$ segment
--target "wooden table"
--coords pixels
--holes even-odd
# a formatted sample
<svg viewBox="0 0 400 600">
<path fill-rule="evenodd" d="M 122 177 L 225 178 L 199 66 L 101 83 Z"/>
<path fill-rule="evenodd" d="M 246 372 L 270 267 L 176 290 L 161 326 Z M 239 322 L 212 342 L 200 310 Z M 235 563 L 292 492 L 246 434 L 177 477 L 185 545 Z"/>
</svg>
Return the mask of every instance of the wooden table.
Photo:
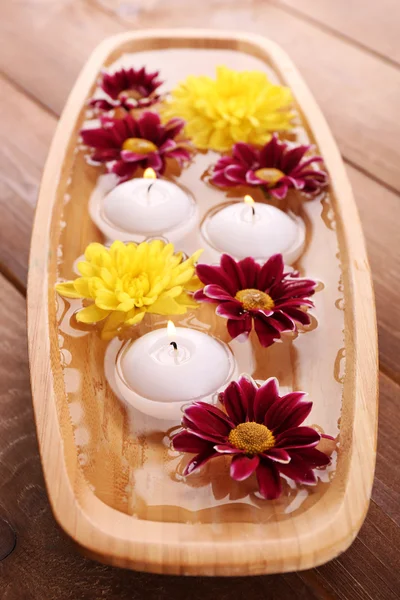
<svg viewBox="0 0 400 600">
<path fill-rule="evenodd" d="M 2 600 L 127 599 L 248 599 L 394 599 L 400 596 L 400 480 L 399 473 L 400 435 L 399 391 L 400 387 L 400 307 L 399 237 L 400 181 L 400 44 L 398 40 L 399 0 L 241 0 L 125 0 L 2 0 L 0 11 L 0 204 L 0 596 Z M 264 577 L 208 580 L 204 578 L 186 579 L 129 572 L 94 563 L 81 557 L 56 526 L 50 511 L 42 475 L 31 406 L 26 346 L 25 296 L 30 231 L 41 172 L 56 123 L 71 86 L 93 47 L 104 37 L 128 28 L 156 27 L 209 27 L 242 30 L 264 34 L 282 45 L 298 65 L 326 115 L 343 154 L 354 189 L 366 236 L 375 286 L 378 315 L 381 378 L 379 441 L 376 475 L 369 514 L 359 535 L 348 552 L 328 564 L 311 571 Z"/>
</svg>

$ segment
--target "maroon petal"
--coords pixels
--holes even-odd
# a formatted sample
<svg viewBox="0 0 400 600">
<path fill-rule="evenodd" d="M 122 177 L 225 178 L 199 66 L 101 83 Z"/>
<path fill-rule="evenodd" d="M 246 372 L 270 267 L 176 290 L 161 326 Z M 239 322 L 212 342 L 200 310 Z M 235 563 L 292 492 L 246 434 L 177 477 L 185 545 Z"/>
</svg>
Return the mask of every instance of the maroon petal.
<svg viewBox="0 0 400 600">
<path fill-rule="evenodd" d="M 234 260 L 231 256 L 227 254 L 222 254 L 220 261 L 221 268 L 228 278 L 234 283 L 235 291 L 246 288 L 246 279 L 245 275 L 242 271 L 240 264 Z"/>
<path fill-rule="evenodd" d="M 225 414 L 221 410 L 219 417 L 211 411 L 208 411 L 204 404 L 200 405 L 195 403 L 188 407 L 187 407 L 184 414 L 187 420 L 193 424 L 195 429 L 208 434 L 220 436 L 224 438 L 228 435 L 232 428 Z"/>
<path fill-rule="evenodd" d="M 239 320 L 228 319 L 227 326 L 228 331 L 233 340 L 234 339 L 240 336 L 242 341 L 246 340 L 252 328 L 252 319 L 250 315 L 246 314 L 243 319 Z"/>
<path fill-rule="evenodd" d="M 312 447 L 316 446 L 320 440 L 320 434 L 312 428 L 303 426 L 289 429 L 276 437 L 276 442 L 275 446 L 286 449 Z"/>
<path fill-rule="evenodd" d="M 259 168 L 258 153 L 256 149 L 251 147 L 250 145 L 242 142 L 238 142 L 233 146 L 232 156 L 239 162 L 249 168 L 255 169 Z"/>
<path fill-rule="evenodd" d="M 265 456 L 271 460 L 282 464 L 286 464 L 290 462 L 290 454 L 284 450 L 280 448 L 271 448 L 263 453 L 263 456 Z"/>
<path fill-rule="evenodd" d="M 138 162 L 143 161 L 145 155 L 146 158 L 148 157 L 146 155 L 136 153 L 129 150 L 122 150 L 120 153 L 121 158 L 126 162 Z"/>
<path fill-rule="evenodd" d="M 309 315 L 304 311 L 296 308 L 289 307 L 284 309 L 285 313 L 294 320 L 302 324 L 303 325 L 309 325 L 311 321 L 311 319 Z"/>
<path fill-rule="evenodd" d="M 111 172 L 115 173 L 119 177 L 124 180 L 130 178 L 134 173 L 137 168 L 137 163 L 127 163 L 123 161 L 116 161 L 111 168 Z"/>
<path fill-rule="evenodd" d="M 243 166 L 232 164 L 225 168 L 224 173 L 226 180 L 230 181 L 236 185 L 244 185 L 246 182 L 246 170 Z"/>
<path fill-rule="evenodd" d="M 281 184 L 281 180 L 280 180 L 277 187 L 271 188 L 269 190 L 270 194 L 276 198 L 280 200 L 284 199 L 286 196 L 288 191 L 288 187 L 290 187 L 285 183 L 286 184 Z"/>
<path fill-rule="evenodd" d="M 219 300 L 212 299 L 205 295 L 203 289 L 200 289 L 195 292 L 193 297 L 196 301 L 201 302 L 217 303 L 218 301 Z"/>
<path fill-rule="evenodd" d="M 114 141 L 109 131 L 102 128 L 94 128 L 90 129 L 82 130 L 80 133 L 84 144 L 91 147 L 101 149 L 115 148 L 120 149 L 120 144 Z"/>
<path fill-rule="evenodd" d="M 210 298 L 222 301 L 233 301 L 232 295 L 224 289 L 218 285 L 213 284 L 209 284 L 204 287 L 204 294 Z"/>
<path fill-rule="evenodd" d="M 240 269 L 244 276 L 244 282 L 243 289 L 250 288 L 256 288 L 260 271 L 261 269 L 259 264 L 251 257 L 248 257 L 238 262 L 238 264 Z"/>
<path fill-rule="evenodd" d="M 275 254 L 263 265 L 259 274 L 258 285 L 258 289 L 265 291 L 268 291 L 271 287 L 282 279 L 284 271 L 284 265 L 283 258 L 281 254 Z"/>
<path fill-rule="evenodd" d="M 272 345 L 275 341 L 275 340 L 280 338 L 280 332 L 275 329 L 264 320 L 264 318 L 260 318 L 256 313 L 254 316 L 254 324 L 256 333 L 260 343 L 262 347 L 268 347 Z"/>
<path fill-rule="evenodd" d="M 146 163 L 147 167 L 151 167 L 152 168 L 158 173 L 163 173 L 165 166 L 165 164 L 161 156 L 155 153 L 151 153 L 147 158 Z"/>
<path fill-rule="evenodd" d="M 281 481 L 278 469 L 272 462 L 262 459 L 259 464 L 256 470 L 256 474 L 260 493 L 265 499 L 273 500 L 279 497 L 281 493 Z"/>
<path fill-rule="evenodd" d="M 157 143 L 159 140 L 159 130 L 161 123 L 159 115 L 157 113 L 149 111 L 145 111 L 142 115 L 138 120 L 138 125 L 141 138 Z"/>
<path fill-rule="evenodd" d="M 244 317 L 243 309 L 240 303 L 236 301 L 230 302 L 223 302 L 219 304 L 216 310 L 216 314 L 222 317 L 230 319 L 243 319 Z"/>
<path fill-rule="evenodd" d="M 91 160 L 98 162 L 106 162 L 113 161 L 119 159 L 120 155 L 119 149 L 108 148 L 106 149 L 101 149 L 95 150 L 91 156 Z"/>
<path fill-rule="evenodd" d="M 221 269 L 219 266 L 212 266 L 202 263 L 197 265 L 196 270 L 197 275 L 203 284 L 208 285 L 214 284 L 220 286 L 234 296 L 237 290 L 233 284 Z"/>
<path fill-rule="evenodd" d="M 296 482 L 305 484 L 312 485 L 316 484 L 317 480 L 315 475 L 311 468 L 309 468 L 305 461 L 296 454 L 292 453 L 291 455 L 291 459 L 289 464 L 281 465 L 279 467 L 280 472 Z"/>
<path fill-rule="evenodd" d="M 331 461 L 329 457 L 324 453 L 315 448 L 306 448 L 302 449 L 296 449 L 295 453 L 305 461 L 309 467 L 313 468 L 326 466 L 330 464 Z"/>
<path fill-rule="evenodd" d="M 247 413 L 247 398 L 238 383 L 234 381 L 229 384 L 223 393 L 220 394 L 220 400 L 232 421 L 236 425 L 246 421 Z"/>
<path fill-rule="evenodd" d="M 214 172 L 211 179 L 211 183 L 216 186 L 221 187 L 234 187 L 238 184 L 235 184 L 237 183 L 230 180 L 225 177 L 224 171 L 217 171 L 219 172 Z"/>
<path fill-rule="evenodd" d="M 196 456 L 189 462 L 184 471 L 184 477 L 192 473 L 197 470 L 205 464 L 212 458 L 223 456 L 218 453 L 213 449 L 209 450 L 209 451 L 201 453 Z"/>
<path fill-rule="evenodd" d="M 268 428 L 273 430 L 275 435 L 298 426 L 303 422 L 310 412 L 312 408 L 312 402 L 304 400 L 305 393 L 300 392 L 293 392 L 286 395 L 270 407 L 265 417 L 265 424 Z"/>
<path fill-rule="evenodd" d="M 214 449 L 218 452 L 224 454 L 244 454 L 244 451 L 234 447 L 227 444 L 218 444 L 214 446 Z"/>
<path fill-rule="evenodd" d="M 247 399 L 247 416 L 246 421 L 254 421 L 254 405 L 257 392 L 258 388 L 254 381 L 247 376 L 241 376 L 238 381 L 238 384 L 241 390 L 242 396 Z"/>
<path fill-rule="evenodd" d="M 312 146 L 306 145 L 301 145 L 287 151 L 284 156 L 281 163 L 281 170 L 285 173 L 290 174 L 292 170 L 298 165 L 303 157 L 310 148 Z"/>
<path fill-rule="evenodd" d="M 254 403 L 254 418 L 256 422 L 263 424 L 267 412 L 271 405 L 272 405 L 279 400 L 279 391 L 277 379 L 273 377 L 265 381 L 262 386 L 260 386 L 256 392 Z"/>
<path fill-rule="evenodd" d="M 172 442 L 173 446 L 176 451 L 194 453 L 201 453 L 207 451 L 212 448 L 212 443 L 196 436 L 185 430 L 178 433 L 173 437 Z"/>
<path fill-rule="evenodd" d="M 230 475 L 234 480 L 238 481 L 242 481 L 246 479 L 252 475 L 258 466 L 260 461 L 259 456 L 248 457 L 245 455 L 235 455 L 232 460 L 230 470 Z"/>
</svg>

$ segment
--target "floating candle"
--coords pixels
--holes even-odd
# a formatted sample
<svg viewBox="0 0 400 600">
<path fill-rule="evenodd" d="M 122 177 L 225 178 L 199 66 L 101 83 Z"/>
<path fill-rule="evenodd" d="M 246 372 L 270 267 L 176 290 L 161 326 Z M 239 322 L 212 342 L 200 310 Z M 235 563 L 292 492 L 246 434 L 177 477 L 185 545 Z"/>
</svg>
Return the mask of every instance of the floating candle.
<svg viewBox="0 0 400 600">
<path fill-rule="evenodd" d="M 277 253 L 283 254 L 285 262 L 289 264 L 293 263 L 300 255 L 304 245 L 305 235 L 304 225 L 301 219 L 290 216 L 283 211 L 270 205 L 254 201 L 251 196 L 245 196 L 244 201 L 231 204 L 216 211 L 205 220 L 203 227 L 203 234 L 214 248 L 221 252 L 228 253 L 238 259 L 252 256 L 256 259 L 266 259 Z"/>
<path fill-rule="evenodd" d="M 117 359 L 115 383 L 120 396 L 128 403 L 144 413 L 157 418 L 168 419 L 179 419 L 182 414 L 182 407 L 195 400 L 211 402 L 220 389 L 234 376 L 235 362 L 231 351 L 228 346 L 215 338 L 197 330 L 179 327 L 175 328 L 173 323 L 169 321 L 168 332 L 163 329 L 157 329 L 129 343 L 122 348 Z"/>
<path fill-rule="evenodd" d="M 156 178 L 156 173 L 150 168 L 145 170 L 142 178 L 135 178 L 116 186 L 104 198 L 98 198 L 93 204 L 91 200 L 91 216 L 103 233 L 111 240 L 122 239 L 126 241 L 141 241 L 147 237 L 166 236 L 171 241 L 175 241 L 185 235 L 194 225 L 196 221 L 196 205 L 193 199 L 180 188 L 172 182 Z"/>
</svg>

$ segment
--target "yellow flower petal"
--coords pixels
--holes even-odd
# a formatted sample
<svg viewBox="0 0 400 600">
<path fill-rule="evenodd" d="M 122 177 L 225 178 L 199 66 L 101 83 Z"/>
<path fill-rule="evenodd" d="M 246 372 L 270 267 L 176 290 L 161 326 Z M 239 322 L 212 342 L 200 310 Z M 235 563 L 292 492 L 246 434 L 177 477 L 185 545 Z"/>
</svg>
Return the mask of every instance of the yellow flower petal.
<svg viewBox="0 0 400 600">
<path fill-rule="evenodd" d="M 76 291 L 74 284 L 74 282 L 65 282 L 67 283 L 62 283 L 56 284 L 55 288 L 58 293 L 62 296 L 69 298 L 82 298 L 83 296 Z"/>
<path fill-rule="evenodd" d="M 106 318 L 110 313 L 110 311 L 103 310 L 94 304 L 90 306 L 82 309 L 76 314 L 76 318 L 79 322 L 91 324 L 96 323 Z"/>
<path fill-rule="evenodd" d="M 284 131 L 292 128 L 293 111 L 292 106 L 292 96 L 289 88 L 271 83 L 266 75 L 259 71 L 250 71 L 238 72 L 223 66 L 216 69 L 216 78 L 190 76 L 175 89 L 163 109 L 163 118 L 180 117 L 186 121 L 185 131 L 199 149 L 212 149 L 223 152 L 231 149 L 233 144 L 239 141 L 261 145 L 265 143 L 273 131 Z"/>
</svg>

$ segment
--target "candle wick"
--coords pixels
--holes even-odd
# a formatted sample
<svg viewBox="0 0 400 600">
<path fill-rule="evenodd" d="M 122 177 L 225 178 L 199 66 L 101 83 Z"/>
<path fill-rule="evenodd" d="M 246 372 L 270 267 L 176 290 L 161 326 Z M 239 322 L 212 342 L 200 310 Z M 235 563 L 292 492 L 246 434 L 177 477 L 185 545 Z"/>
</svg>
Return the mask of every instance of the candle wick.
<svg viewBox="0 0 400 600">
<path fill-rule="evenodd" d="M 169 345 L 173 346 L 174 350 L 176 351 L 178 350 L 177 343 L 174 341 L 173 341 L 169 343 L 171 344 Z"/>
<path fill-rule="evenodd" d="M 255 210 L 254 206 L 251 206 L 252 214 L 253 218 L 255 215 Z"/>
<path fill-rule="evenodd" d="M 155 182 L 154 181 L 148 186 L 147 191 L 147 201 L 149 201 L 150 197 L 150 191 Z"/>
</svg>

